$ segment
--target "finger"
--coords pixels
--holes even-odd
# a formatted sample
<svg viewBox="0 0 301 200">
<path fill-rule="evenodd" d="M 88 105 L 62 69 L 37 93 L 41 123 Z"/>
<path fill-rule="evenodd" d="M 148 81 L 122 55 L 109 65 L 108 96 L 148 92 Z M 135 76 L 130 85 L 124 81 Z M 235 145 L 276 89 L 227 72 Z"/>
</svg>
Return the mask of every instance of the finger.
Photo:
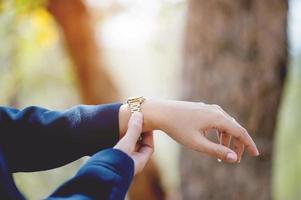
<svg viewBox="0 0 301 200">
<path fill-rule="evenodd" d="M 235 123 L 239 126 L 242 126 L 235 120 L 236 119 L 231 116 L 218 105 L 214 105 L 217 109 L 223 113 L 227 118 Z"/>
<path fill-rule="evenodd" d="M 152 132 L 147 132 L 143 133 L 142 138 L 141 146 L 138 152 L 139 152 L 145 155 L 146 157 L 146 158 L 152 154 L 154 149 L 153 132 L 151 131 Z"/>
<path fill-rule="evenodd" d="M 197 149 L 198 150 L 216 158 L 225 161 L 225 162 L 234 163 L 237 161 L 237 154 L 232 150 L 231 149 L 220 144 L 217 144 L 207 139 L 208 138 L 199 137 L 197 142 L 200 143 L 197 145 L 201 148 Z"/>
<path fill-rule="evenodd" d="M 231 122 L 232 125 L 238 127 L 240 130 L 240 132 L 244 132 L 243 135 L 239 135 L 238 138 L 242 140 L 242 142 L 244 142 L 246 147 L 251 155 L 255 156 L 259 155 L 259 153 L 255 143 L 250 136 L 246 130 L 231 116 L 226 112 L 218 105 L 212 105 L 216 110 L 220 111 L 221 114 L 222 112 L 221 118 L 225 118 L 226 121 Z"/>
<path fill-rule="evenodd" d="M 227 147 L 231 146 L 230 145 L 231 137 L 232 136 L 224 132 L 216 131 L 217 132 L 217 136 L 218 138 L 219 144 L 221 144 Z"/>
<path fill-rule="evenodd" d="M 219 143 L 221 144 L 222 137 L 222 133 L 221 132 L 217 130 L 216 132 Z"/>
<path fill-rule="evenodd" d="M 217 130 L 216 133 L 217 131 L 217 135 L 219 143 L 220 144 L 222 144 L 223 136 L 221 132 Z M 218 158 L 217 160 L 218 162 L 222 162 L 222 160 Z"/>
<path fill-rule="evenodd" d="M 214 120 L 214 128 L 216 128 L 220 131 L 225 132 L 238 139 L 245 145 L 250 155 L 256 156 L 260 154 L 259 153 L 255 143 L 246 130 L 235 121 L 230 119 L 223 114 L 221 114 L 217 116 L 218 120 Z"/>
<path fill-rule="evenodd" d="M 216 108 L 221 111 L 224 115 L 230 119 L 234 120 L 235 119 L 231 116 L 225 111 L 223 111 L 225 110 L 218 105 L 215 105 Z"/>
<path fill-rule="evenodd" d="M 141 113 L 139 112 L 134 112 L 131 116 L 129 121 L 128 124 L 128 129 L 124 137 L 113 147 L 121 150 L 129 154 L 130 154 L 134 151 L 138 140 L 140 136 L 142 131 L 143 117 Z"/>
<path fill-rule="evenodd" d="M 152 149 L 154 149 L 153 134 L 152 136 L 153 132 L 151 130 L 150 132 L 146 132 L 142 133 L 141 138 L 142 139 L 139 139 L 137 143 L 135 148 L 135 152 L 140 153 L 138 154 L 144 153 L 144 149 L 143 151 L 142 147 L 144 148 L 148 147 Z"/>
<path fill-rule="evenodd" d="M 143 134 L 142 139 L 143 137 L 141 144 L 140 142 L 140 147 L 139 151 L 134 153 L 132 157 L 134 161 L 135 165 L 135 174 L 136 174 L 143 170 L 143 169 L 149 160 L 151 156 L 154 151 L 153 133 L 151 132 L 147 132 Z"/>
<path fill-rule="evenodd" d="M 134 149 L 134 152 L 138 152 L 141 146 L 141 142 L 140 138 L 137 142 L 137 143 Z"/>
<path fill-rule="evenodd" d="M 219 144 L 223 145 L 227 147 L 231 146 L 230 145 L 231 137 L 230 135 L 223 132 L 217 131 L 218 141 L 219 139 Z M 218 159 L 219 162 L 221 162 L 221 159 Z"/>
<path fill-rule="evenodd" d="M 230 146 L 231 137 L 232 136 L 224 132 L 222 132 L 221 135 L 221 142 L 220 143 L 225 146 L 228 147 Z"/>
<path fill-rule="evenodd" d="M 128 128 L 123 140 L 127 142 L 127 144 L 132 146 L 136 145 L 137 142 L 142 132 L 143 117 L 141 113 L 139 112 L 134 112 L 131 116 L 129 121 L 128 124 Z"/>
<path fill-rule="evenodd" d="M 244 146 L 242 142 L 235 138 L 233 140 L 233 149 L 236 153 L 238 157 L 237 162 L 240 163 L 242 156 L 244 152 Z"/>
<path fill-rule="evenodd" d="M 205 129 L 203 132 L 204 137 L 207 137 L 208 133 L 207 129 L 206 131 Z"/>
</svg>

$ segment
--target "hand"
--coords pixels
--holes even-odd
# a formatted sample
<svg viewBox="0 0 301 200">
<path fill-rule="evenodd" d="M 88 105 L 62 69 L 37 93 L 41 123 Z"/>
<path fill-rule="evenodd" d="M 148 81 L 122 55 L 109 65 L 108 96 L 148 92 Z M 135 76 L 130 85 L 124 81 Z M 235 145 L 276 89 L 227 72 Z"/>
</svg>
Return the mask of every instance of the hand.
<svg viewBox="0 0 301 200">
<path fill-rule="evenodd" d="M 158 104 L 160 112 L 155 113 L 154 108 L 147 108 L 147 102 L 145 105 L 145 110 L 142 111 L 149 114 L 145 114 L 145 116 L 151 118 L 151 124 L 155 124 L 160 129 L 167 133 L 175 140 L 187 147 L 210 155 L 224 161 L 233 163 L 236 162 L 240 162 L 245 147 L 251 155 L 256 156 L 260 154 L 254 142 L 246 130 L 222 109 L 216 105 L 211 105 L 200 103 L 177 101 L 159 101 L 157 102 L 154 100 L 153 104 Z M 220 144 L 217 144 L 206 138 L 208 131 L 213 129 L 217 130 L 220 136 Z M 233 142 L 233 150 L 229 148 L 231 137 Z M 152 115 L 157 114 L 157 117 Z"/>
<path fill-rule="evenodd" d="M 240 162 L 242 156 L 246 147 L 250 155 L 255 156 L 260 155 L 254 142 L 246 130 L 220 107 L 216 105 L 210 105 L 202 103 L 179 101 L 163 100 L 147 99 L 141 106 L 141 111 L 144 117 L 143 127 L 143 131 L 157 130 L 161 130 L 165 132 L 176 141 L 191 149 L 208 154 L 209 155 L 230 163 Z M 125 132 L 126 128 L 126 123 L 128 120 L 129 110 L 126 105 L 123 105 L 120 110 L 119 114 L 120 132 L 121 136 Z M 206 138 L 209 130 L 215 129 L 218 133 L 220 141 L 219 144 L 213 142 Z M 230 147 L 231 139 L 233 144 L 233 151 Z"/>
<path fill-rule="evenodd" d="M 142 134 L 143 117 L 141 113 L 139 112 L 134 112 L 131 116 L 128 123 L 128 128 L 123 138 L 116 144 L 114 148 L 122 151 L 129 155 L 133 160 L 134 162 L 135 168 L 134 175 L 142 171 L 146 164 L 150 158 L 154 150 L 153 138 L 153 134 L 152 131 L 146 132 Z M 143 137 L 139 140 L 140 136 Z"/>
</svg>

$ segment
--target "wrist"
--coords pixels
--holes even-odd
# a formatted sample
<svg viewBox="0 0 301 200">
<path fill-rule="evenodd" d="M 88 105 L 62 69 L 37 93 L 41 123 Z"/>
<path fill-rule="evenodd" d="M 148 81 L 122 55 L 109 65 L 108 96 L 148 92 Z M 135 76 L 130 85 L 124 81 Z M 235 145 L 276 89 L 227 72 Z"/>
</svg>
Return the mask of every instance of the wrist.
<svg viewBox="0 0 301 200">
<path fill-rule="evenodd" d="M 151 131 L 160 129 L 158 118 L 159 118 L 160 108 L 160 103 L 158 100 L 150 99 L 145 99 L 143 103 L 141 105 L 141 111 L 143 115 L 143 132 Z M 130 109 L 127 104 L 123 104 L 120 108 L 119 113 L 119 139 L 123 137 L 127 130 L 128 124 L 129 118 L 130 120 L 131 113 Z"/>
<path fill-rule="evenodd" d="M 161 107 L 160 101 L 153 99 L 147 98 L 141 105 L 141 111 L 143 115 L 143 131 L 145 132 L 154 130 L 158 130 L 160 129 L 159 122 L 159 118 Z"/>
</svg>

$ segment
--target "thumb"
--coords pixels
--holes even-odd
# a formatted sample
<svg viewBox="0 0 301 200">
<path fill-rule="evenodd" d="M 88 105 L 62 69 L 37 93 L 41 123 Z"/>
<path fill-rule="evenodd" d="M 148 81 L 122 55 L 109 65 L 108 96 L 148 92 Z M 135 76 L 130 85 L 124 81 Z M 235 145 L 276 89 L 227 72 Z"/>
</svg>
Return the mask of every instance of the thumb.
<svg viewBox="0 0 301 200">
<path fill-rule="evenodd" d="M 129 121 L 128 124 L 128 128 L 126 133 L 124 137 L 125 140 L 131 145 L 136 145 L 137 142 L 142 132 L 143 120 L 143 116 L 141 112 L 134 112 L 131 116 Z"/>
<path fill-rule="evenodd" d="M 143 115 L 139 112 L 134 112 L 131 116 L 128 123 L 128 127 L 127 132 L 126 132 L 124 137 L 119 141 L 115 147 L 116 148 L 120 149 L 128 153 L 132 153 L 132 152 L 135 148 L 137 142 L 140 136 L 142 131 L 143 121 Z"/>
</svg>

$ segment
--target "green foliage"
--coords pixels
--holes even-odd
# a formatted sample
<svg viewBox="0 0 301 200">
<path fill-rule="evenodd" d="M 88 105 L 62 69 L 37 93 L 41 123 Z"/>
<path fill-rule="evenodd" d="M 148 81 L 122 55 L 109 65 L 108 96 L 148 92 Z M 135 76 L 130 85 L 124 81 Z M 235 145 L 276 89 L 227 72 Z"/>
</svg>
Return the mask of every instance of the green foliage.
<svg viewBox="0 0 301 200">
<path fill-rule="evenodd" d="M 32 11 L 39 8 L 45 7 L 47 0 L 0 0 L 0 9 L 1 7 L 0 11 L 9 8 L 12 10 L 18 11 L 16 12 L 18 13 L 24 13 Z"/>
<path fill-rule="evenodd" d="M 290 65 L 290 71 L 283 97 L 282 105 L 277 127 L 277 136 L 275 146 L 273 169 L 273 194 L 275 200 L 294 200 L 301 199 L 301 143 L 301 136 L 300 132 L 301 128 L 301 79 L 301 67 L 300 69 L 301 59 L 293 58 Z"/>
<path fill-rule="evenodd" d="M 19 12 L 14 3 L 6 1 L 3 12 L 0 15 L 0 35 L 1 39 L 0 48 L 0 70 L 1 74 L 0 81 L 0 88 L 5 95 L 1 95 L 0 100 L 0 104 L 7 104 L 15 106 L 24 106 L 28 104 L 39 104 L 56 106 L 69 105 L 71 98 L 66 98 L 64 105 L 62 100 L 54 104 L 54 94 L 60 92 L 68 96 L 77 98 L 75 84 L 75 79 L 68 56 L 66 56 L 62 44 L 56 25 L 52 18 L 44 8 L 36 5 L 35 9 L 28 10 L 28 12 Z M 49 95 L 49 102 L 46 101 L 45 95 Z M 34 8 L 33 4 L 28 3 L 28 7 Z M 47 92 L 46 88 L 55 93 Z"/>
</svg>

